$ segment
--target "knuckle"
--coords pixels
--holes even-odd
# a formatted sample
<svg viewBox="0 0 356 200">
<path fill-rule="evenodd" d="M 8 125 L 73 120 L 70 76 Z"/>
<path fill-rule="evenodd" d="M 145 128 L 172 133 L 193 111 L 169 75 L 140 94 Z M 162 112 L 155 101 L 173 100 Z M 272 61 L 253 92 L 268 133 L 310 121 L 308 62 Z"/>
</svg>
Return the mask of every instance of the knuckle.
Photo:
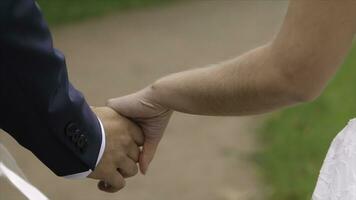
<svg viewBox="0 0 356 200">
<path fill-rule="evenodd" d="M 138 172 L 138 167 L 136 166 L 134 167 L 133 167 L 124 171 L 125 172 L 122 172 L 125 178 L 127 178 L 135 176 Z"/>
<path fill-rule="evenodd" d="M 144 136 L 144 132 L 142 127 L 140 126 L 136 126 L 135 124 L 135 128 L 134 128 L 131 130 L 133 134 L 135 134 L 138 138 L 139 140 L 143 140 Z"/>
<path fill-rule="evenodd" d="M 128 147 L 130 144 L 131 143 L 131 139 L 128 135 L 124 134 L 120 137 L 120 138 L 122 146 L 124 147 Z"/>
<path fill-rule="evenodd" d="M 139 150 L 138 150 L 133 153 L 132 154 L 132 159 L 136 162 L 140 161 L 139 160 Z"/>
<path fill-rule="evenodd" d="M 117 163 L 119 164 L 125 161 L 126 157 L 126 155 L 124 153 L 120 152 L 118 152 L 116 158 Z"/>
<path fill-rule="evenodd" d="M 120 182 L 117 186 L 118 191 L 119 190 L 123 189 L 126 185 L 126 182 L 124 180 L 120 181 Z"/>
<path fill-rule="evenodd" d="M 129 177 L 130 176 L 131 177 L 132 176 L 136 176 L 134 175 L 138 174 L 138 168 L 139 167 L 135 166 L 134 167 L 130 169 Z"/>
<path fill-rule="evenodd" d="M 140 138 L 139 136 L 137 143 L 140 147 L 141 146 L 144 144 L 145 139 L 143 135 L 144 134 L 140 134 Z"/>
<path fill-rule="evenodd" d="M 140 128 L 138 127 L 139 126 L 133 123 L 129 123 L 131 124 L 127 124 L 127 130 L 130 132 L 139 132 L 140 130 Z"/>
</svg>

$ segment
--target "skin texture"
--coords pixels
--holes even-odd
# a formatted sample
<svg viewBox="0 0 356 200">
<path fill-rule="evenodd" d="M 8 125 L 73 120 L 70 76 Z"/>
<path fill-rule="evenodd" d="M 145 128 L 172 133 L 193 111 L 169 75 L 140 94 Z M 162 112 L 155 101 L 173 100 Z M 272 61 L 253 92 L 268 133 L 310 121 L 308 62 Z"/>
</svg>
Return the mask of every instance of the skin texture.
<svg viewBox="0 0 356 200">
<path fill-rule="evenodd" d="M 142 174 L 146 174 L 148 167 L 148 165 L 152 160 L 162 136 L 172 114 L 172 110 L 161 106 L 151 100 L 151 96 L 145 96 L 150 93 L 148 93 L 144 90 L 139 92 L 132 94 L 122 98 L 112 99 L 108 101 L 108 106 L 112 108 L 123 115 L 128 117 L 136 123 L 142 128 L 145 138 L 143 146 L 143 150 L 141 154 L 139 159 L 140 169 Z"/>
<path fill-rule="evenodd" d="M 87 177 L 94 179 L 101 180 L 98 184 L 98 188 L 103 191 L 112 193 L 120 190 L 125 186 L 125 182 L 124 178 L 128 178 L 137 174 L 138 170 L 137 164 L 140 151 L 139 146 L 142 146 L 144 140 L 141 129 L 133 123 L 120 115 L 110 108 L 106 107 L 100 107 L 96 108 L 92 108 L 96 115 L 99 117 L 103 124 L 105 130 L 106 142 L 105 150 L 101 159 L 95 170 Z"/>
<path fill-rule="evenodd" d="M 161 138 L 165 127 L 169 120 L 169 115 L 161 116 L 173 110 L 191 114 L 206 115 L 246 115 L 263 113 L 304 102 L 311 101 L 318 97 L 340 66 L 350 47 L 356 30 L 356 2 L 352 0 L 291 0 L 286 17 L 280 31 L 269 43 L 248 52 L 234 59 L 210 66 L 173 74 L 160 79 L 148 87 L 136 93 L 107 101 L 108 105 L 118 112 L 134 120 L 141 126 L 162 127 L 155 131 L 144 131 L 146 142 L 154 145 L 145 146 L 140 162 L 141 171 L 145 173 Z"/>
</svg>

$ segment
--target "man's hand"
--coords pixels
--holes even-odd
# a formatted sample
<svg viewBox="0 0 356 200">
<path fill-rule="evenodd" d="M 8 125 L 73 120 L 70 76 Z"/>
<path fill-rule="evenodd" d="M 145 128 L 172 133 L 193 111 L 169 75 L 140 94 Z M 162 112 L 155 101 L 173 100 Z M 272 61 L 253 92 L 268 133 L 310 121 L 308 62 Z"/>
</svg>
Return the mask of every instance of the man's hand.
<svg viewBox="0 0 356 200">
<path fill-rule="evenodd" d="M 96 108 L 92 108 L 101 121 L 105 129 L 106 141 L 105 151 L 100 161 L 95 170 L 87 177 L 91 178 L 101 180 L 98 184 L 98 188 L 103 191 L 112 193 L 120 190 L 125 186 L 125 182 L 124 178 L 130 177 L 136 175 L 138 171 L 137 163 L 139 158 L 140 151 L 139 146 L 143 145 L 143 136 L 140 128 L 130 121 L 120 115 L 109 107 L 100 107 Z"/>
<path fill-rule="evenodd" d="M 165 129 L 168 123 L 172 113 L 171 109 L 166 108 L 162 105 L 161 105 L 156 101 L 154 101 L 150 91 L 151 91 L 150 86 L 136 93 L 122 97 L 117 98 L 108 100 L 108 106 L 112 108 L 121 114 L 131 119 L 138 124 L 142 128 L 143 132 L 145 138 L 143 148 L 139 161 L 141 173 L 146 174 L 149 165 L 153 158 L 159 143 L 163 135 Z"/>
</svg>

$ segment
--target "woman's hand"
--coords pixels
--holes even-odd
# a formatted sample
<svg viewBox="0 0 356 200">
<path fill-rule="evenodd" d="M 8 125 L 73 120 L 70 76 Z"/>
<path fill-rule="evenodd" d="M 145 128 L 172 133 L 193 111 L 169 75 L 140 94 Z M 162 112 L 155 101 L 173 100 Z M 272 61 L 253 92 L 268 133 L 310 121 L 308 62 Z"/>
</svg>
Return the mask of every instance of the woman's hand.
<svg viewBox="0 0 356 200">
<path fill-rule="evenodd" d="M 172 112 L 171 110 L 156 102 L 151 94 L 151 89 L 152 88 L 148 87 L 138 92 L 129 95 L 108 100 L 107 105 L 112 108 L 119 113 L 129 118 L 138 124 L 142 129 L 145 138 L 144 141 L 143 150 L 140 155 L 139 161 L 141 173 L 146 174 L 149 165 L 153 158 L 159 143 L 163 135 L 165 129 L 168 123 L 171 116 Z"/>
</svg>

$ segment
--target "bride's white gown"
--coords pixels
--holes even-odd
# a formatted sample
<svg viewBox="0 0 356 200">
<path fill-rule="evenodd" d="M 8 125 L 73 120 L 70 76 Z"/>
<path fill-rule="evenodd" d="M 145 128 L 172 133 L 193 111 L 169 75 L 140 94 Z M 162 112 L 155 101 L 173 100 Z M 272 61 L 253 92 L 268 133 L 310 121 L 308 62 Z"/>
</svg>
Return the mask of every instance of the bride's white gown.
<svg viewBox="0 0 356 200">
<path fill-rule="evenodd" d="M 356 119 L 352 119 L 348 124 L 335 138 L 332 143 L 329 149 L 326 157 L 323 164 L 312 199 L 315 200 L 356 200 Z"/>
</svg>

